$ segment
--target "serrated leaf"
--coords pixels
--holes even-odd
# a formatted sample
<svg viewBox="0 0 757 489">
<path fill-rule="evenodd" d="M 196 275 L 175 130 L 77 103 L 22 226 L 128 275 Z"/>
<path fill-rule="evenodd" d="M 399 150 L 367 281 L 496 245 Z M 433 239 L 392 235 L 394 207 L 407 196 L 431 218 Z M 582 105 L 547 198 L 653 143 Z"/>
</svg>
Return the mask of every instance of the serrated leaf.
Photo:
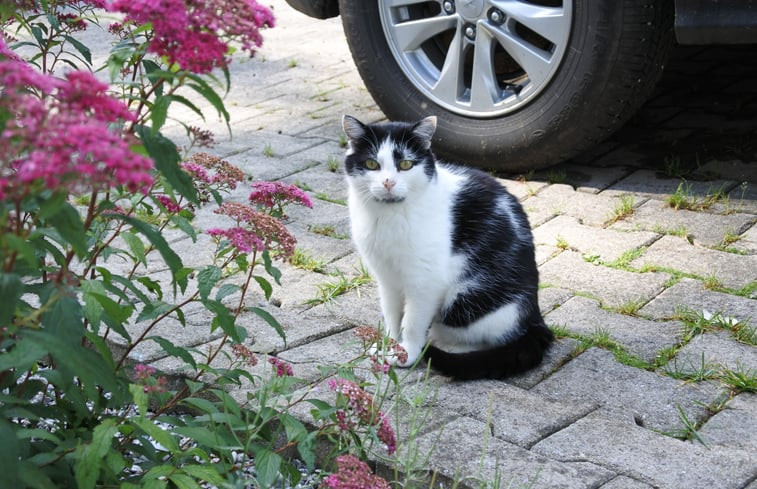
<svg viewBox="0 0 757 489">
<path fill-rule="evenodd" d="M 16 274 L 0 272 L 0 297 L 3 297 L 0 301 L 0 324 L 4 325 L 8 324 L 13 317 L 15 313 L 17 302 L 22 297 L 23 285 L 21 278 Z"/>
<path fill-rule="evenodd" d="M 165 123 L 168 111 L 171 101 L 171 97 L 157 96 L 154 102 L 150 113 L 152 124 L 152 134 L 155 135 Z"/>
<path fill-rule="evenodd" d="M 220 267 L 214 265 L 210 265 L 199 271 L 197 276 L 199 293 L 202 300 L 206 300 L 213 288 L 220 279 L 222 275 L 222 271 Z"/>
<path fill-rule="evenodd" d="M 269 300 L 272 294 L 273 290 L 272 286 L 264 277 L 255 275 L 253 277 L 257 283 L 258 283 L 265 295 L 266 300 Z"/>
<path fill-rule="evenodd" d="M 270 276 L 274 278 L 275 282 L 279 285 L 281 285 L 280 279 L 281 277 L 281 273 L 279 269 L 274 266 L 268 250 L 265 250 L 262 255 L 264 262 L 264 267 L 266 271 Z"/>
<path fill-rule="evenodd" d="M 282 327 L 278 321 L 268 312 L 261 308 L 257 307 L 248 308 L 265 321 L 277 332 L 284 342 L 284 346 L 286 347 L 286 335 Z"/>
<path fill-rule="evenodd" d="M 119 236 L 125 241 L 133 255 L 136 260 L 141 263 L 146 264 L 145 248 L 144 244 L 140 238 L 133 233 L 128 232 L 124 232 Z"/>
<path fill-rule="evenodd" d="M 91 53 L 88 47 L 73 37 L 68 35 L 63 35 L 64 39 L 72 45 L 82 56 L 88 65 L 92 66 L 92 60 Z"/>
<path fill-rule="evenodd" d="M 62 202 L 57 208 L 46 220 L 46 223 L 53 227 L 60 235 L 72 248 L 79 258 L 83 258 L 87 253 L 86 237 L 84 227 L 81 216 L 77 210 L 67 202 Z"/>
<path fill-rule="evenodd" d="M 208 310 L 214 314 L 213 323 L 213 328 L 218 327 L 235 342 L 242 342 L 243 339 L 236 327 L 234 318 L 227 307 L 223 304 L 217 301 L 211 300 L 205 300 L 201 302 Z"/>
<path fill-rule="evenodd" d="M 176 454 L 180 452 L 177 440 L 170 432 L 164 430 L 155 424 L 152 420 L 145 418 L 131 418 L 129 422 L 140 428 L 143 431 L 171 453 Z"/>
<path fill-rule="evenodd" d="M 181 158 L 175 144 L 170 140 L 166 138 L 159 133 L 154 133 L 149 129 L 142 125 L 136 125 L 135 131 L 145 147 L 148 153 L 153 160 L 156 168 L 171 186 L 181 195 L 193 203 L 199 204 L 198 196 L 191 177 L 187 173 L 183 171 L 179 165 Z"/>
<path fill-rule="evenodd" d="M 235 284 L 223 284 L 218 290 L 216 294 L 215 300 L 221 302 L 225 298 L 236 293 L 241 290 L 241 287 Z"/>
<path fill-rule="evenodd" d="M 91 443 L 78 448 L 75 455 L 76 461 L 74 468 L 75 478 L 79 489 L 90 489 L 95 487 L 100 470 L 101 461 L 106 455 L 111 447 L 111 441 L 117 430 L 114 419 L 105 419 L 101 424 L 95 427 Z"/>
<path fill-rule="evenodd" d="M 282 459 L 279 455 L 269 449 L 261 448 L 255 454 L 255 465 L 257 472 L 257 480 L 261 487 L 269 487 L 275 482 L 279 475 Z"/>
<path fill-rule="evenodd" d="M 223 485 L 226 480 L 216 469 L 211 466 L 203 465 L 188 465 L 183 466 L 183 470 L 189 475 L 204 482 L 207 482 L 213 485 L 218 486 Z"/>
<path fill-rule="evenodd" d="M 180 358 L 194 369 L 197 368 L 196 362 L 188 350 L 176 346 L 171 342 L 164 338 L 156 336 L 152 336 L 147 338 L 158 343 L 167 354 L 171 356 Z"/>
</svg>

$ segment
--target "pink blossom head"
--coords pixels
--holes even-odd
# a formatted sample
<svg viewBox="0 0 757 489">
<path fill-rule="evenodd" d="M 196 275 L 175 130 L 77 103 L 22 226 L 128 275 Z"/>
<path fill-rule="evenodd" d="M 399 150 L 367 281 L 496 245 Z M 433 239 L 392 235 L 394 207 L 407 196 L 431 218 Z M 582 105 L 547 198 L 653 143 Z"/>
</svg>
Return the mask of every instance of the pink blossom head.
<svg viewBox="0 0 757 489">
<path fill-rule="evenodd" d="M 373 474 L 368 465 L 353 455 L 342 455 L 336 458 L 337 467 L 337 471 L 324 479 L 321 487 L 327 489 L 390 489 L 388 482 L 384 479 Z"/>
</svg>

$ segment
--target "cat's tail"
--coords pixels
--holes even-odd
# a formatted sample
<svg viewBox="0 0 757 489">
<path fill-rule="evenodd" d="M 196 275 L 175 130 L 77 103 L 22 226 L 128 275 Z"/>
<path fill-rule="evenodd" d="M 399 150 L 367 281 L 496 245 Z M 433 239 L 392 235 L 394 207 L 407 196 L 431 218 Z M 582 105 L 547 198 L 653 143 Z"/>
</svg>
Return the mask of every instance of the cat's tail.
<svg viewBox="0 0 757 489">
<path fill-rule="evenodd" d="M 553 334 L 541 319 L 537 324 L 531 324 L 523 335 L 506 344 L 489 349 L 460 353 L 448 353 L 430 344 L 426 350 L 425 358 L 430 361 L 431 367 L 443 374 L 461 380 L 469 380 L 483 378 L 502 378 L 526 371 L 538 365 L 554 339 Z"/>
</svg>

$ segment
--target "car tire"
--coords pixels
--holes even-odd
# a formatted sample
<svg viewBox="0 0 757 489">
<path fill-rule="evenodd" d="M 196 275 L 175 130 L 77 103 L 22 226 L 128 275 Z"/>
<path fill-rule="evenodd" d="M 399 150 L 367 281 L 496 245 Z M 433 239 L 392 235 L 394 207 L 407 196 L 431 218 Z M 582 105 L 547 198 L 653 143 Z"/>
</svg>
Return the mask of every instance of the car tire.
<svg viewBox="0 0 757 489">
<path fill-rule="evenodd" d="M 437 154 L 448 160 L 479 167 L 507 171 L 521 171 L 545 167 L 565 160 L 595 145 L 621 126 L 648 97 L 658 79 L 673 41 L 672 1 L 548 0 L 507 1 L 477 0 L 484 9 L 477 19 L 464 19 L 462 9 L 473 2 L 458 0 L 459 8 L 452 2 L 425 2 L 435 9 L 418 13 L 418 1 L 362 1 L 340 0 L 340 11 L 345 34 L 354 60 L 367 89 L 386 116 L 393 120 L 416 120 L 432 114 L 439 118 L 434 147 Z M 560 6 L 559 13 L 570 12 L 563 40 L 544 48 L 545 57 L 561 48 L 562 53 L 548 77 L 543 73 L 531 76 L 524 67 L 515 83 L 499 86 L 501 76 L 493 66 L 496 88 L 489 90 L 501 107 L 480 105 L 473 110 L 472 80 L 475 75 L 456 76 L 460 87 L 436 97 L 432 83 L 439 85 L 446 66 L 443 62 L 462 37 L 465 25 L 479 27 L 479 38 L 468 39 L 468 63 L 458 64 L 462 73 L 476 66 L 477 40 L 493 29 L 521 29 L 517 23 L 491 26 L 493 5 L 527 7 Z M 403 22 L 443 17 L 450 6 L 455 28 L 445 34 L 447 40 L 429 39 L 409 57 L 398 43 L 407 42 L 400 34 Z M 529 90 L 537 81 L 539 85 L 525 102 L 520 99 L 519 82 Z M 466 91 L 471 102 L 451 100 Z M 398 14 L 396 5 L 409 5 Z M 508 51 L 499 45 L 500 56 Z M 496 59 L 489 53 L 481 59 Z"/>
</svg>

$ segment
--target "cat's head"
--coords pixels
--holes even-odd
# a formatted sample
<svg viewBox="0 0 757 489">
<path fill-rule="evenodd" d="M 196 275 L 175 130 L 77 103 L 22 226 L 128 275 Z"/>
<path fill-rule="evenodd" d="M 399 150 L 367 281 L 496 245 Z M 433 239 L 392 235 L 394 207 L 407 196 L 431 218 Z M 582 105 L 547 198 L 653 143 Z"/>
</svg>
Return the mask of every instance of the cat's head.
<svg viewBox="0 0 757 489">
<path fill-rule="evenodd" d="M 345 115 L 342 121 L 343 129 L 348 139 L 349 144 L 345 162 L 345 168 L 349 183 L 364 199 L 388 203 L 401 202 L 423 190 L 436 175 L 435 160 L 430 148 L 432 137 L 436 128 L 436 117 L 431 116 L 415 123 L 396 122 L 375 124 L 365 124 L 351 116 Z"/>
</svg>

